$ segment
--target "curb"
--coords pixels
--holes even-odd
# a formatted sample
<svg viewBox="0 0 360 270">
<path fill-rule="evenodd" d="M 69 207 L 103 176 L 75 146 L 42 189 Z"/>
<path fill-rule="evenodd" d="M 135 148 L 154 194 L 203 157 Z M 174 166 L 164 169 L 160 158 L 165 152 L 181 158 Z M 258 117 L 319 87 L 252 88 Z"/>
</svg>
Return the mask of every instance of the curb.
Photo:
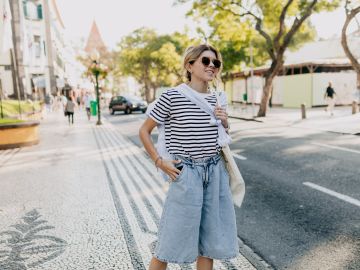
<svg viewBox="0 0 360 270">
<path fill-rule="evenodd" d="M 257 254 L 238 237 L 238 243 L 240 252 L 254 267 L 258 270 L 273 270 L 276 268 L 274 268 L 270 265 Z"/>
<path fill-rule="evenodd" d="M 244 117 L 236 116 L 229 115 L 228 117 L 230 118 L 242 120 L 246 121 L 250 121 L 259 122 L 263 123 L 263 121 L 255 119 L 256 118 L 248 118 Z"/>
</svg>

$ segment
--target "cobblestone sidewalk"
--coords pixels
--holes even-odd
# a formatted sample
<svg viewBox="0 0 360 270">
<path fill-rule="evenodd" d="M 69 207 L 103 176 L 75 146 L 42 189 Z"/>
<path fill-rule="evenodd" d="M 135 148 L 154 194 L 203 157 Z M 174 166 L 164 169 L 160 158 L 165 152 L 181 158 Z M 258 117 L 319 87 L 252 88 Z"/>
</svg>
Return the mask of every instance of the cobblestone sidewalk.
<svg viewBox="0 0 360 270">
<path fill-rule="evenodd" d="M 123 137 L 115 127 L 105 121 L 103 126 L 95 126 L 95 122 L 88 122 L 85 118 L 85 112 L 75 114 L 75 125 L 69 126 L 63 116 L 55 113 L 42 122 L 40 131 L 41 143 L 34 147 L 11 150 L 0 151 L 0 270 L 46 269 L 50 270 L 127 269 L 146 269 L 156 242 L 156 235 L 162 207 L 166 195 L 167 185 L 159 178 L 155 169 L 139 148 Z M 216 262 L 214 269 L 256 269 L 241 255 L 230 261 Z M 193 265 L 170 265 L 168 269 L 195 269 Z"/>
</svg>

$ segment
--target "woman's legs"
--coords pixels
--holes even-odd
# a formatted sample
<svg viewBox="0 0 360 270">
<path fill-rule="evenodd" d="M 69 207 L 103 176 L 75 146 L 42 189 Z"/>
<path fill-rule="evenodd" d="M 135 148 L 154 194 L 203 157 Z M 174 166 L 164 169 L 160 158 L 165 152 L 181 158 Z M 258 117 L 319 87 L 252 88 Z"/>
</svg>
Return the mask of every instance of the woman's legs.
<svg viewBox="0 0 360 270">
<path fill-rule="evenodd" d="M 69 124 L 73 124 L 74 122 L 74 113 L 68 112 L 68 120 Z"/>
<path fill-rule="evenodd" d="M 167 263 L 165 262 L 160 261 L 154 257 L 153 257 L 151 261 L 149 266 L 149 270 L 166 270 L 167 266 Z"/>
<path fill-rule="evenodd" d="M 207 258 L 208 257 L 203 257 L 199 256 L 197 259 L 197 270 L 212 270 L 213 268 L 213 259 Z"/>
</svg>

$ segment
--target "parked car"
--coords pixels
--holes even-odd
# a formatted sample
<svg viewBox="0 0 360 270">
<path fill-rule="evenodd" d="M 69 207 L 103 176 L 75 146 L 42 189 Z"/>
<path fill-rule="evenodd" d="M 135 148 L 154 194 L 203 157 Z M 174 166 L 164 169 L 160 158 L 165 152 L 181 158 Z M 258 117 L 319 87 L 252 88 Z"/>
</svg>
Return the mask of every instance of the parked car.
<svg viewBox="0 0 360 270">
<path fill-rule="evenodd" d="M 147 102 L 138 97 L 122 96 L 115 96 L 111 98 L 109 105 L 109 111 L 112 115 L 117 111 L 122 111 L 126 114 L 130 114 L 134 111 L 140 111 L 143 113 L 145 113 L 148 106 Z"/>
</svg>

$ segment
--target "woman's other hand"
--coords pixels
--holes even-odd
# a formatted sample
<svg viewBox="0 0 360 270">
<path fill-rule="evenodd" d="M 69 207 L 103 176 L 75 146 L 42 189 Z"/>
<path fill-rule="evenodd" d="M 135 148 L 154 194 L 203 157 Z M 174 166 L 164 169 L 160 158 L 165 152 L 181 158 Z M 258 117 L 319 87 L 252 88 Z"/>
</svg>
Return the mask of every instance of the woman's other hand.
<svg viewBox="0 0 360 270">
<path fill-rule="evenodd" d="M 181 171 L 174 166 L 176 164 L 181 163 L 181 160 L 161 160 L 161 162 L 159 162 L 158 167 L 159 168 L 168 175 L 171 179 L 173 181 L 177 178 Z"/>
<path fill-rule="evenodd" d="M 228 127 L 228 115 L 226 111 L 226 110 L 219 106 L 216 106 L 214 110 L 214 115 L 215 113 L 216 118 L 221 120 L 223 126 L 226 128 Z"/>
</svg>

